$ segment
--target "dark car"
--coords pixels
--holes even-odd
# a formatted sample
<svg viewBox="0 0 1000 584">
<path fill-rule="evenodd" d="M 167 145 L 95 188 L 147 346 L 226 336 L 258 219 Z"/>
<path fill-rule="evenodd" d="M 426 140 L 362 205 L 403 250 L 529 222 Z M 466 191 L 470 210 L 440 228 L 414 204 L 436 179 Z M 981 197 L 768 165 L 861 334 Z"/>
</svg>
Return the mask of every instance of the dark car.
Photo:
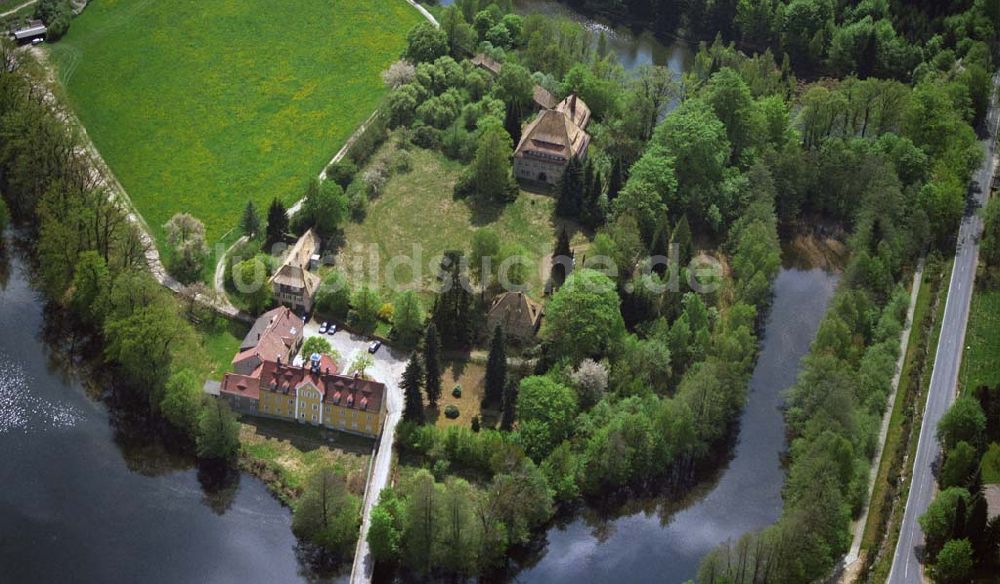
<svg viewBox="0 0 1000 584">
<path fill-rule="evenodd" d="M 372 342 L 369 346 L 368 351 L 373 354 L 377 352 L 381 346 L 382 342 L 378 340 Z"/>
</svg>

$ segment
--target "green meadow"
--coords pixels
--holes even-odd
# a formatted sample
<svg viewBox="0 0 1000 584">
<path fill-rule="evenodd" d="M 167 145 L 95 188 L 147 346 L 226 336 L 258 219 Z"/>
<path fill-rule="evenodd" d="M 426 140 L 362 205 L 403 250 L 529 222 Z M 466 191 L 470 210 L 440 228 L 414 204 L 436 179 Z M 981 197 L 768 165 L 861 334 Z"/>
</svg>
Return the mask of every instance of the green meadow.
<svg viewBox="0 0 1000 584">
<path fill-rule="evenodd" d="M 298 198 L 307 180 L 316 176 L 353 131 L 373 111 L 385 91 L 380 74 L 404 50 L 406 33 L 422 16 L 403 0 L 170 0 L 95 0 L 72 24 L 68 35 L 48 49 L 69 100 L 94 142 L 159 240 L 163 225 L 175 212 L 188 211 L 206 223 L 209 244 L 223 238 L 236 224 L 248 199 L 263 210 L 275 195 L 289 203 Z"/>
</svg>

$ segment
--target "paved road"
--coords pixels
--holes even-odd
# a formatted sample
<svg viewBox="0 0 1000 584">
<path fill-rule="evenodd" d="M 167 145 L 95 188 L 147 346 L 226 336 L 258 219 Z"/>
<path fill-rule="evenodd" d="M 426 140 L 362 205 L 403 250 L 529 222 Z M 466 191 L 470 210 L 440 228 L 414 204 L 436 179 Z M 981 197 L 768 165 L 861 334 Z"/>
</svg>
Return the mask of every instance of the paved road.
<svg viewBox="0 0 1000 584">
<path fill-rule="evenodd" d="M 371 509 L 377 502 L 379 494 L 388 485 L 390 474 L 396 425 L 400 421 L 404 405 L 404 398 L 399 383 L 410 355 L 384 346 L 374 356 L 374 365 L 366 371 L 366 375 L 387 385 L 387 418 L 375 449 L 362 510 L 362 525 L 351 576 L 351 582 L 370 582 L 374 565 L 366 539 Z M 351 334 L 345 331 L 339 331 L 333 336 L 323 335 L 340 354 L 342 367 L 346 370 L 358 355 L 366 352 L 370 342 L 368 338 Z M 305 338 L 318 335 L 318 322 L 310 321 L 304 328 Z"/>
<path fill-rule="evenodd" d="M 922 568 L 918 556 L 924 545 L 924 537 L 917 520 L 925 511 L 934 496 L 935 480 L 933 469 L 940 456 L 940 448 L 935 435 L 938 422 L 954 399 L 964 347 L 964 341 L 978 258 L 978 240 L 982 230 L 982 221 L 978 214 L 970 214 L 963 219 L 958 236 L 957 250 L 924 415 L 914 462 L 911 484 L 888 584 L 919 583 L 923 581 Z M 995 99 L 988 115 L 989 136 L 982 142 L 987 155 L 983 166 L 973 177 L 981 188 L 975 196 L 980 205 L 984 203 L 992 183 L 996 157 L 995 142 L 1000 116 Z M 994 76 L 994 88 L 1000 87 L 1000 71 Z"/>
</svg>

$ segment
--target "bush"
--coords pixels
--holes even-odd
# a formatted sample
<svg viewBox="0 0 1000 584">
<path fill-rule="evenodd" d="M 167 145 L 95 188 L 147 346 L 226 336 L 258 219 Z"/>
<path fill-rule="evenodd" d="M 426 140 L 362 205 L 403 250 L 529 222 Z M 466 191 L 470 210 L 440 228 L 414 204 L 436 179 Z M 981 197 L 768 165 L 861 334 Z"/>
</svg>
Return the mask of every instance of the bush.
<svg viewBox="0 0 1000 584">
<path fill-rule="evenodd" d="M 474 194 L 475 192 L 475 180 L 473 174 L 467 169 L 459 175 L 453 190 L 453 197 L 456 199 L 464 199 Z"/>
<path fill-rule="evenodd" d="M 339 271 L 330 271 L 323 278 L 321 285 L 316 294 L 315 306 L 318 313 L 326 317 L 341 319 L 346 317 L 350 308 L 351 289 L 346 279 Z"/>
<path fill-rule="evenodd" d="M 331 164 L 326 170 L 326 175 L 328 179 L 335 182 L 345 189 L 350 185 L 358 169 L 356 165 L 349 160 L 341 160 Z"/>
<path fill-rule="evenodd" d="M 418 146 L 427 149 L 437 149 L 441 141 L 441 131 L 429 126 L 422 124 L 413 126 L 413 143 Z"/>
<path fill-rule="evenodd" d="M 397 150 L 392 157 L 392 168 L 395 173 L 404 174 L 410 172 L 412 169 L 412 161 L 410 153 L 405 150 Z"/>
<path fill-rule="evenodd" d="M 475 134 L 455 125 L 444 132 L 442 136 L 442 152 L 448 157 L 455 160 L 467 163 L 474 158 L 476 146 Z"/>
<path fill-rule="evenodd" d="M 457 398 L 461 398 L 463 392 L 461 384 L 457 385 L 453 388 L 452 393 L 453 397 Z"/>
<path fill-rule="evenodd" d="M 42 20 L 47 25 L 47 40 L 54 41 L 65 35 L 69 28 L 72 17 L 72 11 L 68 0 L 41 0 L 36 6 L 35 13 L 35 17 Z"/>
<path fill-rule="evenodd" d="M 390 175 L 390 171 L 387 162 L 383 159 L 379 159 L 372 162 L 369 167 L 362 175 L 362 180 L 365 186 L 369 198 L 374 198 L 381 194 Z"/>
<path fill-rule="evenodd" d="M 348 204 L 348 210 L 352 220 L 359 223 L 363 221 L 367 213 L 369 199 L 366 186 L 362 180 L 356 178 L 348 187 L 346 193 Z"/>
<path fill-rule="evenodd" d="M 450 419 L 454 419 L 458 418 L 460 414 L 459 410 L 456 406 L 452 405 L 447 405 L 444 411 L 445 416 Z"/>
<path fill-rule="evenodd" d="M 347 157 L 357 166 L 362 166 L 385 140 L 387 135 L 387 131 L 386 120 L 380 115 L 376 115 L 370 122 L 364 131 L 358 137 L 348 150 Z"/>
</svg>

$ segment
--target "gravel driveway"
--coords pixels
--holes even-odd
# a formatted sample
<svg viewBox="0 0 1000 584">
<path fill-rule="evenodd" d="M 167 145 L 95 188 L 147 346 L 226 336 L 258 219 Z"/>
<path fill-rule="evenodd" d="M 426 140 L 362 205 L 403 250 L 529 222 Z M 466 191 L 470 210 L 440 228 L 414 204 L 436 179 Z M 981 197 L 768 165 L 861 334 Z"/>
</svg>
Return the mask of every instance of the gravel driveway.
<svg viewBox="0 0 1000 584">
<path fill-rule="evenodd" d="M 400 420 L 404 404 L 403 396 L 399 383 L 409 357 L 409 352 L 391 350 L 387 345 L 383 345 L 374 356 L 374 365 L 365 372 L 371 378 L 386 385 L 388 414 L 373 460 L 372 467 L 365 493 L 362 526 L 350 582 L 370 582 L 373 566 L 373 560 L 366 540 L 371 510 L 378 499 L 378 494 L 387 486 L 391 469 L 392 451 L 396 426 Z M 341 365 L 345 368 L 349 366 L 360 352 L 367 352 L 371 339 L 341 330 L 332 336 L 318 334 L 319 324 L 313 320 L 306 324 L 303 331 L 305 339 L 314 336 L 323 336 L 341 356 Z"/>
</svg>

